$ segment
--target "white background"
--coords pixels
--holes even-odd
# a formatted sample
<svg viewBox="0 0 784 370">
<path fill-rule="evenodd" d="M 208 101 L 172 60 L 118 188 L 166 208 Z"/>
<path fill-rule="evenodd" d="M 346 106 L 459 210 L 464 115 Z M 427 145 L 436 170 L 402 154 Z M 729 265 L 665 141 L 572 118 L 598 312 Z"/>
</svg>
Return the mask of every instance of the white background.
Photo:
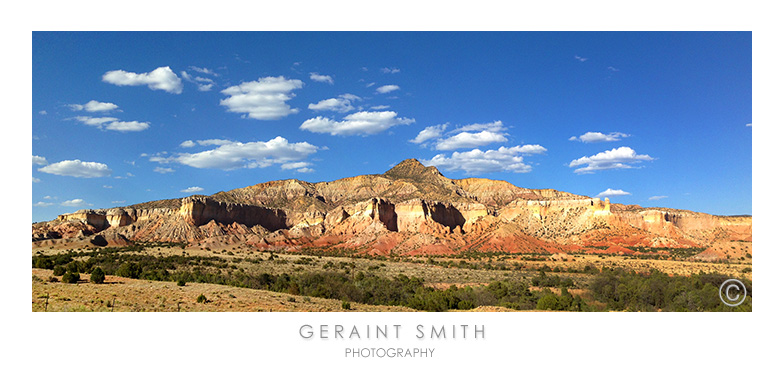
<svg viewBox="0 0 784 370">
<path fill-rule="evenodd" d="M 13 113 L 2 121 L 7 131 L 2 160 L 8 173 L 5 190 L 7 205 L 2 213 L 3 234 L 6 238 L 2 275 L 7 290 L 2 293 L 2 368 L 69 369 L 120 369 L 295 368 L 381 369 L 498 367 L 519 369 L 532 368 L 770 368 L 779 364 L 781 313 L 780 284 L 781 242 L 774 239 L 780 223 L 778 194 L 780 166 L 778 160 L 781 95 L 780 11 L 755 4 L 763 2 L 695 1 L 632 2 L 628 1 L 551 1 L 544 4 L 507 6 L 513 2 L 486 1 L 461 5 L 456 2 L 393 1 L 370 6 L 368 1 L 296 2 L 269 5 L 231 1 L 169 3 L 142 0 L 130 2 L 82 1 L 39 1 L 16 5 L 5 4 L 2 17 L 3 67 L 5 83 L 4 111 Z M 30 169 L 31 63 L 31 34 L 35 30 L 563 30 L 730 30 L 753 31 L 753 91 L 754 95 L 753 150 L 753 215 L 755 219 L 755 288 L 754 313 L 178 313 L 31 313 L 29 275 Z M 303 340 L 297 332 L 302 324 L 381 325 L 401 324 L 408 334 L 397 340 Z M 433 359 L 344 359 L 345 346 L 380 346 L 436 348 Z M 486 339 L 416 340 L 415 325 L 485 325 Z"/>
</svg>

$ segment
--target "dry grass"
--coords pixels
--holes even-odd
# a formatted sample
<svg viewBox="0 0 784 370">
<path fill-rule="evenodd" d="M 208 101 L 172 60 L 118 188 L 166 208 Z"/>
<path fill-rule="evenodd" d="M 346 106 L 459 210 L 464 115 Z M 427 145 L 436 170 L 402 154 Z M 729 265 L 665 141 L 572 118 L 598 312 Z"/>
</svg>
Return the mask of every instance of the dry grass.
<svg viewBox="0 0 784 370">
<path fill-rule="evenodd" d="M 52 270 L 32 269 L 32 311 L 69 311 L 106 312 L 110 311 L 157 312 L 195 311 L 204 312 L 284 312 L 288 311 L 311 312 L 346 311 L 341 308 L 342 301 L 337 300 L 298 296 L 283 293 L 211 284 L 189 283 L 182 287 L 173 282 L 162 282 L 131 279 L 114 276 L 106 276 L 106 284 L 94 284 L 86 281 L 87 275 L 82 273 L 82 280 L 77 284 L 68 284 L 60 282 L 49 282 Z M 368 305 L 351 302 L 351 311 L 359 312 L 368 311 L 415 311 L 405 307 Z M 197 297 L 202 294 L 208 299 L 208 303 L 197 303 Z"/>
</svg>

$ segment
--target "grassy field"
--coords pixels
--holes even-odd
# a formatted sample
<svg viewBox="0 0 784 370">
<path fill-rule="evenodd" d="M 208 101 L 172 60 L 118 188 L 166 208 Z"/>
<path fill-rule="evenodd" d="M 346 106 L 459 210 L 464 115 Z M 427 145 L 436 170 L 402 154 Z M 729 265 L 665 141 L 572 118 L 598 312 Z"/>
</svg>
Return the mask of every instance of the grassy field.
<svg viewBox="0 0 784 370">
<path fill-rule="evenodd" d="M 33 250 L 33 311 L 342 311 L 348 305 L 352 311 L 447 310 L 531 310 L 546 307 L 559 310 L 603 310 L 607 303 L 596 299 L 590 288 L 597 275 L 616 270 L 631 271 L 647 276 L 653 272 L 674 278 L 709 274 L 751 280 L 751 262 L 721 263 L 698 262 L 685 259 L 638 259 L 631 256 L 607 255 L 563 255 L 477 254 L 454 257 L 341 257 L 278 253 L 239 248 L 219 250 L 187 247 L 174 244 L 156 243 L 114 248 L 86 247 L 68 250 L 39 248 Z M 58 263 L 83 270 L 79 284 L 64 284 L 51 270 Z M 94 264 L 108 271 L 106 284 L 87 283 Z M 122 264 L 137 265 L 137 273 L 129 273 Z M 67 261 L 51 262 L 67 254 Z M 201 294 L 207 302 L 196 302 Z M 49 266 L 43 266 L 39 260 L 49 261 Z M 656 309 L 642 304 L 644 310 Z M 617 302 L 608 302 L 623 309 Z"/>
</svg>

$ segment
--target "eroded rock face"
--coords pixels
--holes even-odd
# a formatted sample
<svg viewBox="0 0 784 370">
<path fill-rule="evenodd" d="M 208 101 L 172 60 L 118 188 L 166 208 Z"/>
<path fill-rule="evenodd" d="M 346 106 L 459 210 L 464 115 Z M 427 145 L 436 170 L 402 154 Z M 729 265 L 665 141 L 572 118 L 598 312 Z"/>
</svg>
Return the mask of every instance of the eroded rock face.
<svg viewBox="0 0 784 370">
<path fill-rule="evenodd" d="M 553 253 L 560 253 L 578 250 L 593 251 L 592 246 L 600 245 L 619 253 L 634 253 L 626 247 L 640 246 L 665 247 L 707 246 L 718 240 L 739 240 L 751 243 L 751 216 L 722 217 L 681 210 L 657 208 L 647 209 L 632 205 L 610 204 L 609 200 L 581 196 L 551 189 L 524 189 L 503 181 L 471 178 L 458 180 L 447 179 L 435 167 L 425 167 L 415 160 L 405 160 L 382 175 L 364 175 L 315 184 L 297 180 L 272 181 L 216 194 L 150 202 L 122 208 L 83 210 L 59 216 L 55 221 L 33 224 L 33 244 L 72 239 L 91 242 L 96 245 L 123 245 L 136 240 L 186 242 L 195 245 L 241 244 L 261 248 L 295 250 L 306 247 L 327 248 L 348 248 L 359 253 L 382 254 L 450 254 L 466 250 Z"/>
</svg>

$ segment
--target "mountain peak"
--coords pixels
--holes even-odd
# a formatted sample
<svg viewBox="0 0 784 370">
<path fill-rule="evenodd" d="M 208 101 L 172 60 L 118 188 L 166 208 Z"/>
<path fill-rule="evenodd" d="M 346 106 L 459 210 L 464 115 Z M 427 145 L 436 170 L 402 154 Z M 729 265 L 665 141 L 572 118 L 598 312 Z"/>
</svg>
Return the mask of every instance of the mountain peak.
<svg viewBox="0 0 784 370">
<path fill-rule="evenodd" d="M 421 178 L 436 175 L 443 176 L 434 166 L 426 167 L 416 159 L 410 158 L 402 161 L 391 169 L 384 173 L 384 176 L 398 178 Z"/>
</svg>

